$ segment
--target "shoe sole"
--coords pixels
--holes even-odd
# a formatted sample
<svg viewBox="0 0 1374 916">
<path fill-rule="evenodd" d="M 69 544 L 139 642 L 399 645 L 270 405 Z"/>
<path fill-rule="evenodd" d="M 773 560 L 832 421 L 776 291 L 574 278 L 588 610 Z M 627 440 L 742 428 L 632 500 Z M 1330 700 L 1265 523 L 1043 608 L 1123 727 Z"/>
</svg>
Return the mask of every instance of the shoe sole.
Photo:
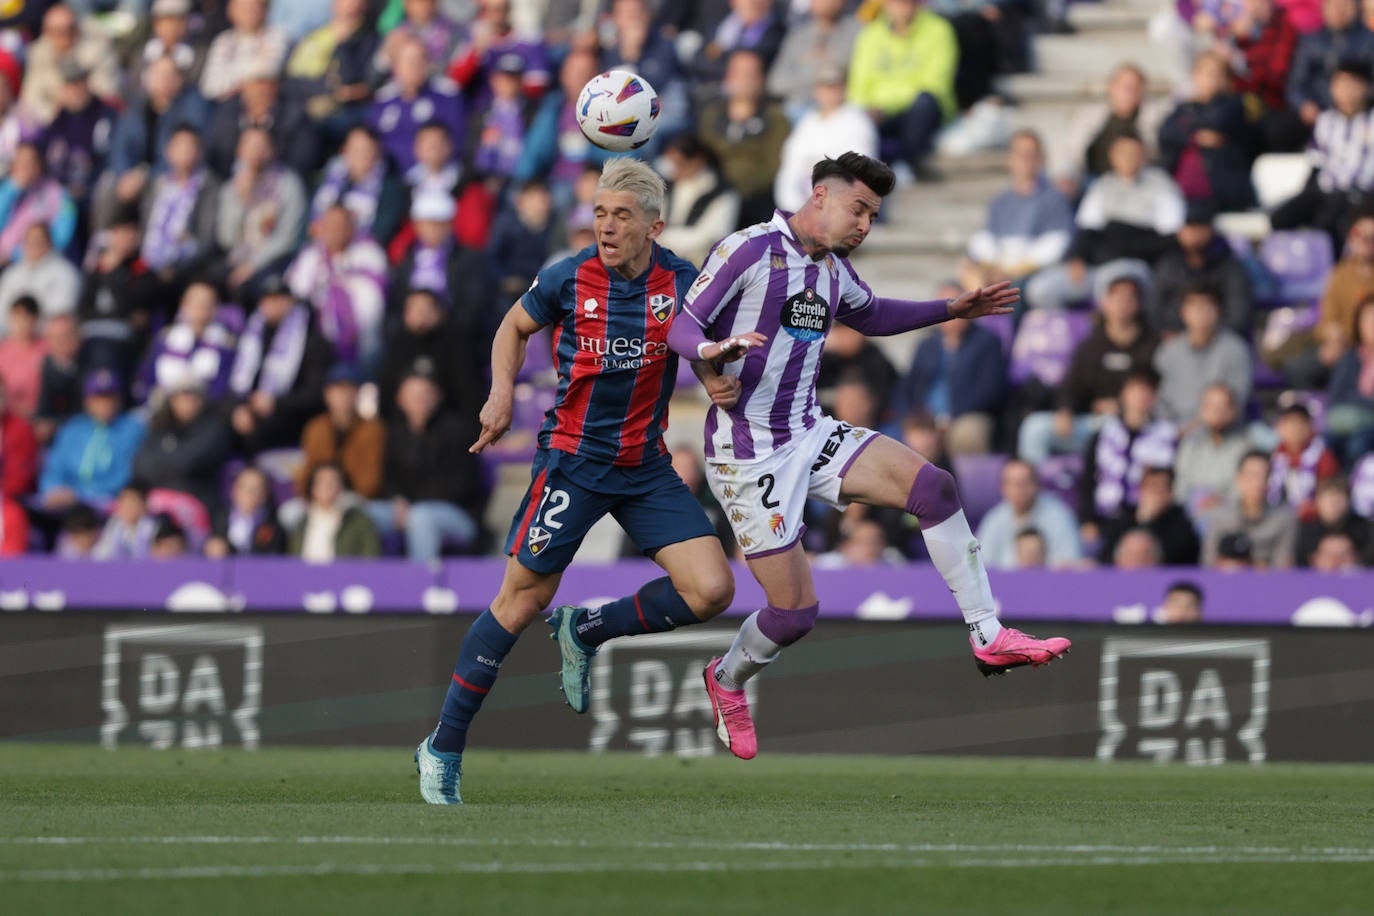
<svg viewBox="0 0 1374 916">
<path fill-rule="evenodd" d="M 975 657 L 975 664 L 982 675 L 986 678 L 997 676 L 1004 676 L 1012 669 L 1029 666 L 1035 668 L 1047 666 L 1069 654 L 1072 648 L 1066 648 L 1063 652 L 1056 655 L 1052 655 L 1046 660 L 1042 662 L 1035 662 L 1028 658 L 1022 661 L 1006 665 L 993 665 Z"/>
<path fill-rule="evenodd" d="M 560 655 L 560 671 L 559 690 L 563 695 L 565 703 L 576 713 L 580 715 L 586 713 L 589 707 L 589 696 L 590 692 L 589 677 L 587 684 L 583 685 L 582 698 L 583 702 L 581 708 L 574 704 L 566 688 L 561 667 L 565 664 L 563 641 L 561 637 L 565 607 L 558 607 L 545 621 L 554 629 L 549 638 L 558 643 Z"/>
</svg>

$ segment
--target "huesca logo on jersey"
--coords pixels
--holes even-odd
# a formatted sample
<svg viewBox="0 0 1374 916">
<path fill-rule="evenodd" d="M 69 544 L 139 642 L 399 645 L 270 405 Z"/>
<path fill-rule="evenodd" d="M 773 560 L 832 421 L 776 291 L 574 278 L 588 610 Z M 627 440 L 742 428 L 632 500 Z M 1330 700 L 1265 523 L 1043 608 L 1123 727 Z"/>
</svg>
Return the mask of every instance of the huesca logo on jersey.
<svg viewBox="0 0 1374 916">
<path fill-rule="evenodd" d="M 649 298 L 649 303 L 651 314 L 660 323 L 665 323 L 673 313 L 676 302 L 675 297 L 670 295 L 656 294 Z"/>
<path fill-rule="evenodd" d="M 781 310 L 780 323 L 784 330 L 796 339 L 806 342 L 813 342 L 825 336 L 830 323 L 830 312 L 827 304 L 810 286 L 801 292 L 789 298 Z"/>
</svg>

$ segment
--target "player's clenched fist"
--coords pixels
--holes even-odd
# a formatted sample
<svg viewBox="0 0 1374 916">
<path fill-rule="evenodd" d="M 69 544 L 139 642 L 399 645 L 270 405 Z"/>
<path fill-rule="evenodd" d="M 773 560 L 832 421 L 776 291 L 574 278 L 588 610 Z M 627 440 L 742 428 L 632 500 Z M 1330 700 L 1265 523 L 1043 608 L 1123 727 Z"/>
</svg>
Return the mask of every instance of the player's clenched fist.
<svg viewBox="0 0 1374 916">
<path fill-rule="evenodd" d="M 760 347 L 766 343 L 767 337 L 759 332 L 751 331 L 716 342 L 704 342 L 698 349 L 698 354 L 701 359 L 708 362 L 730 362 L 745 357 L 751 348 Z"/>
<path fill-rule="evenodd" d="M 474 454 L 480 454 L 485 447 L 499 440 L 509 430 L 512 420 L 512 399 L 509 393 L 498 393 L 493 391 L 480 411 L 479 418 L 482 425 L 481 434 L 469 451 Z"/>
<path fill-rule="evenodd" d="M 735 376 L 716 375 L 705 380 L 704 385 L 712 404 L 722 409 L 728 410 L 734 407 L 738 402 L 741 394 L 742 386 L 739 377 Z"/>
</svg>

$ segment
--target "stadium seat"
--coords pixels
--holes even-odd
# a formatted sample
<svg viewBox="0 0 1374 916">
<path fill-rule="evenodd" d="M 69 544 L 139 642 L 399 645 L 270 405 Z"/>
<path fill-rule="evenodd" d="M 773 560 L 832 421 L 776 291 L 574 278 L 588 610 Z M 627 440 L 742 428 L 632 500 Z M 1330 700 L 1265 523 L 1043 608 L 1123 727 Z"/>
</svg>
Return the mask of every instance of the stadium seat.
<svg viewBox="0 0 1374 916">
<path fill-rule="evenodd" d="M 1301 303 L 1317 299 L 1323 291 L 1334 262 L 1334 253 L 1329 235 L 1319 230 L 1303 229 L 1275 232 L 1263 241 L 1260 250 L 1260 259 L 1278 281 L 1277 292 L 1260 303 L 1273 306 Z"/>
<path fill-rule="evenodd" d="M 1083 459 L 1080 454 L 1053 456 L 1044 460 L 1037 469 L 1040 478 L 1042 491 L 1058 497 L 1073 510 L 1077 512 L 1078 502 L 1078 482 L 1083 470 Z"/>
<path fill-rule="evenodd" d="M 1351 474 L 1351 506 L 1355 513 L 1366 518 L 1374 518 L 1374 453 L 1364 455 L 1356 465 Z"/>
<path fill-rule="evenodd" d="M 1251 178 L 1260 206 L 1266 210 L 1271 210 L 1301 192 L 1308 179 L 1312 167 L 1304 153 L 1268 153 L 1257 157 L 1252 168 Z"/>
<path fill-rule="evenodd" d="M 241 334 L 246 323 L 246 318 L 244 310 L 240 305 L 232 303 L 220 304 L 216 312 L 215 320 L 230 332 L 236 335 Z"/>
<path fill-rule="evenodd" d="M 987 330 L 993 331 L 1001 340 L 1004 354 L 1010 354 L 1012 347 L 1015 330 L 1014 315 L 995 315 L 979 319 L 979 325 Z"/>
<path fill-rule="evenodd" d="M 1256 348 L 1256 352 L 1273 352 L 1281 349 L 1294 334 L 1308 330 L 1316 325 L 1319 315 L 1318 306 L 1313 302 L 1304 305 L 1278 308 L 1268 314 Z M 1263 389 L 1282 388 L 1286 383 L 1285 376 L 1256 356 L 1254 362 L 1254 386 Z"/>
<path fill-rule="evenodd" d="M 1013 385 L 1021 385 L 1033 377 L 1050 388 L 1056 386 L 1066 372 L 1075 349 L 1090 333 L 1093 317 L 1092 312 L 1081 312 L 1033 309 L 1026 313 L 1012 343 L 1009 376 Z"/>
<path fill-rule="evenodd" d="M 516 386 L 510 431 L 489 448 L 494 460 L 502 464 L 530 462 L 534 457 L 538 432 L 547 411 L 553 406 L 556 390 L 552 386 L 521 383 Z"/>
<path fill-rule="evenodd" d="M 517 381 L 536 381 L 546 374 L 551 373 L 553 365 L 551 333 L 546 330 L 540 330 L 530 341 L 526 349 L 526 357 L 517 377 Z"/>
<path fill-rule="evenodd" d="M 294 476 L 303 459 L 303 452 L 298 448 L 285 448 L 261 452 L 256 458 L 254 463 L 266 474 L 272 483 L 273 497 L 278 507 L 295 496 Z"/>
<path fill-rule="evenodd" d="M 994 453 L 981 454 L 961 454 L 952 457 L 953 471 L 957 481 L 964 511 L 970 527 L 976 527 L 986 513 L 1000 501 L 1000 477 L 1002 469 L 1008 459 L 1005 455 Z"/>
</svg>

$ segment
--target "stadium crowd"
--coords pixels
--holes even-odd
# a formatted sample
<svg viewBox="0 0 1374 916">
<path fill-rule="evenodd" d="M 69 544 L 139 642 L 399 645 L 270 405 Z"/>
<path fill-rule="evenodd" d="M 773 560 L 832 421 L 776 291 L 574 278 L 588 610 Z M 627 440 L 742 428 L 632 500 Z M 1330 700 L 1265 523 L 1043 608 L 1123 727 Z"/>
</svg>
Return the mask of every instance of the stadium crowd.
<svg viewBox="0 0 1374 916">
<path fill-rule="evenodd" d="M 1374 134 L 1369 107 L 1374 38 L 1354 0 L 1179 1 L 1156 20 L 1162 45 L 1182 55 L 1174 98 L 1154 98 L 1141 70 L 1125 64 L 1109 75 L 1106 103 L 1084 108 L 1048 146 L 1033 131 L 1009 132 L 1000 76 L 1031 69 L 1036 31 L 1066 32 L 1062 4 L 999 0 L 695 0 L 70 0 L 0 8 L 0 554 L 49 551 L 74 558 L 291 553 L 313 561 L 402 553 L 416 560 L 494 549 L 483 520 L 498 461 L 527 461 L 550 378 L 546 354 L 532 353 L 515 430 L 494 462 L 472 456 L 492 330 L 545 262 L 592 243 L 591 202 L 604 153 L 581 137 L 570 103 L 589 77 L 616 65 L 642 72 L 662 96 L 661 128 L 643 150 L 671 181 L 662 243 L 700 264 L 715 239 L 807 199 L 810 164 L 842 145 L 895 162 L 901 183 L 940 181 L 931 152 L 1006 145 L 1009 184 L 970 243 L 956 287 L 1016 279 L 1025 300 L 1007 321 L 948 322 L 920 341 L 910 367 L 896 367 L 862 335 L 836 324 L 823 359 L 821 390 L 837 418 L 888 430 L 957 473 L 991 566 L 1169 565 L 1346 570 L 1374 562 L 1374 212 Z M 857 565 L 922 557 L 915 521 L 902 513 L 815 510 L 806 543 L 826 564 Z M 1256 158 L 1305 151 L 1312 175 L 1267 213 L 1275 233 L 1257 246 L 1217 231 L 1217 215 L 1261 204 L 1249 177 Z M 685 450 L 675 463 L 708 503 L 697 458 Z"/>
</svg>

